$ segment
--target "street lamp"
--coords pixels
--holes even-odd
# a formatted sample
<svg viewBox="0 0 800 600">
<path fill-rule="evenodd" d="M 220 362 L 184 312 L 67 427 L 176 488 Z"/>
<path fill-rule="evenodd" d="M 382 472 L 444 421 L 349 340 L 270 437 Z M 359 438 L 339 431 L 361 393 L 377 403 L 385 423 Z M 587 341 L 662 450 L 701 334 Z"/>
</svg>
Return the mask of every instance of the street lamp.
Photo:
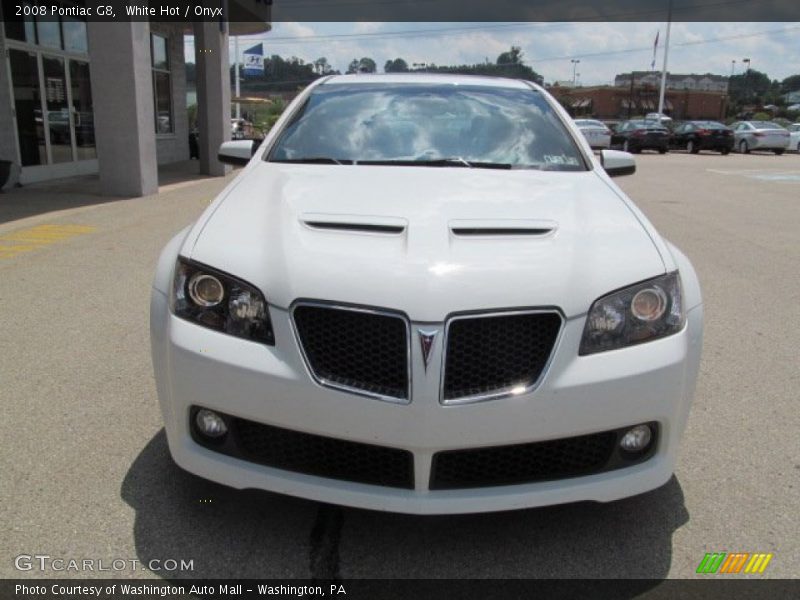
<svg viewBox="0 0 800 600">
<path fill-rule="evenodd" d="M 735 76 L 734 75 L 735 67 L 736 60 L 735 59 L 731 61 L 731 77 Z"/>
<path fill-rule="evenodd" d="M 743 58 L 742 61 L 743 64 L 746 64 L 745 77 L 745 100 L 749 100 L 749 77 L 750 65 L 751 61 L 750 58 Z"/>
<path fill-rule="evenodd" d="M 571 59 L 571 63 L 573 64 L 573 87 L 575 87 L 576 83 L 576 78 L 577 74 L 576 72 L 577 64 L 581 63 L 580 62 L 580 59 Z"/>
</svg>

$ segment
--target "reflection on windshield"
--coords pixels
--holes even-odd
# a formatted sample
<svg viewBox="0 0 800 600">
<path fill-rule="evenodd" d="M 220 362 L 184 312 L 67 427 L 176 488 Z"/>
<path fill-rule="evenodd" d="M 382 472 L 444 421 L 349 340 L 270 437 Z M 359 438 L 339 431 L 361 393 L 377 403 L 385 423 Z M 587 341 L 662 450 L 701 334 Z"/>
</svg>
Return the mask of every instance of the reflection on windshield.
<svg viewBox="0 0 800 600">
<path fill-rule="evenodd" d="M 299 114 L 281 135 L 268 159 L 274 161 L 311 162 L 332 164 L 375 163 L 406 165 L 410 162 L 426 162 L 434 166 L 502 165 L 508 168 L 544 168 L 554 170 L 585 170 L 585 164 L 576 146 L 553 110 L 536 90 L 449 84 L 362 84 L 327 84 L 316 88 Z"/>
</svg>

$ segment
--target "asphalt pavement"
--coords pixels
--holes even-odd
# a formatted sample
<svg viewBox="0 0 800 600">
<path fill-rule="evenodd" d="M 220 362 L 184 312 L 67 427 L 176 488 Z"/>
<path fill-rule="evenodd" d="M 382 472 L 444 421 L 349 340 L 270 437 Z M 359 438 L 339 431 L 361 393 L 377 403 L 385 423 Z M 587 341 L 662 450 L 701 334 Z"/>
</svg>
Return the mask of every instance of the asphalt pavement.
<svg viewBox="0 0 800 600">
<path fill-rule="evenodd" d="M 28 555 L 127 562 L 113 575 L 140 577 L 621 577 L 646 578 L 691 577 L 706 552 L 772 552 L 774 556 L 763 577 L 796 577 L 800 571 L 800 414 L 798 410 L 800 294 L 800 156 L 689 154 L 639 154 L 637 175 L 616 179 L 661 231 L 691 258 L 700 276 L 705 301 L 706 335 L 700 378 L 675 478 L 657 491 L 610 504 L 583 503 L 495 514 L 419 517 L 334 507 L 264 492 L 231 490 L 181 472 L 170 460 L 157 405 L 149 353 L 148 312 L 150 283 L 159 250 L 174 233 L 193 221 L 229 178 L 184 182 L 165 187 L 159 195 L 136 199 L 81 198 L 81 185 L 73 186 L 74 204 L 54 199 L 55 212 L 47 212 L 47 188 L 24 190 L 37 210 L 6 211 L 0 222 L 0 430 L 3 448 L 0 458 L 0 577 L 84 577 L 82 571 L 17 571 L 14 557 Z M 139 562 L 192 560 L 193 570 L 133 570 Z M 23 202 L 22 191 L 0 196 L 0 206 Z"/>
</svg>

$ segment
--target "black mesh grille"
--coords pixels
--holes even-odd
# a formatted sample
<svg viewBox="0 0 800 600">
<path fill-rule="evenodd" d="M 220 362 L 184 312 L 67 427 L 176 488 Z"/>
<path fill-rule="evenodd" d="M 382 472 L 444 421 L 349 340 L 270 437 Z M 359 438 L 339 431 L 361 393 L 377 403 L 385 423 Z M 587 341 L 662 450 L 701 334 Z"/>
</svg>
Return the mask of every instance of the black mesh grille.
<svg viewBox="0 0 800 600">
<path fill-rule="evenodd" d="M 527 386 L 533 384 L 539 377 L 548 361 L 561 325 L 561 317 L 556 313 L 535 313 L 510 315 L 482 316 L 455 319 L 450 324 L 447 336 L 447 348 L 443 396 L 445 400 L 494 392 L 521 385 Z"/>
<path fill-rule="evenodd" d="M 408 451 L 314 435 L 280 428 L 242 419 L 232 419 L 233 433 L 240 456 L 248 460 L 280 469 L 329 478 L 383 486 L 414 489 L 413 455 Z"/>
<path fill-rule="evenodd" d="M 430 489 L 456 489 L 508 485 L 558 479 L 588 474 L 604 469 L 612 457 L 617 436 L 614 431 L 550 441 L 467 450 L 445 451 L 434 455 Z"/>
<path fill-rule="evenodd" d="M 301 343 L 310 366 L 317 378 L 335 384 L 386 396 L 404 399 L 408 398 L 408 346 L 406 322 L 400 317 L 396 316 L 320 306 L 301 305 L 294 309 L 294 319 Z"/>
</svg>

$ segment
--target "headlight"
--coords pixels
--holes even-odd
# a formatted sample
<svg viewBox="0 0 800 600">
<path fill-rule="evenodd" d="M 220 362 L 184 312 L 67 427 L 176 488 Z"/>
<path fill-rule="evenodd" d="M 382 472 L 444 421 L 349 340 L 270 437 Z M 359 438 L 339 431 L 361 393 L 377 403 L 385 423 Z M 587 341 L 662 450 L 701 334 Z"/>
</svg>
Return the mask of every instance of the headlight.
<svg viewBox="0 0 800 600">
<path fill-rule="evenodd" d="M 588 314 L 579 353 L 585 355 L 623 347 L 649 341 L 676 333 L 682 329 L 685 321 L 681 291 L 680 278 L 677 271 L 610 294 L 595 301 Z"/>
<path fill-rule="evenodd" d="M 205 327 L 235 336 L 265 344 L 274 345 L 274 335 L 269 316 L 266 300 L 260 291 L 251 285 L 214 269 L 179 258 L 176 267 L 171 298 L 171 308 L 175 315 Z"/>
</svg>

